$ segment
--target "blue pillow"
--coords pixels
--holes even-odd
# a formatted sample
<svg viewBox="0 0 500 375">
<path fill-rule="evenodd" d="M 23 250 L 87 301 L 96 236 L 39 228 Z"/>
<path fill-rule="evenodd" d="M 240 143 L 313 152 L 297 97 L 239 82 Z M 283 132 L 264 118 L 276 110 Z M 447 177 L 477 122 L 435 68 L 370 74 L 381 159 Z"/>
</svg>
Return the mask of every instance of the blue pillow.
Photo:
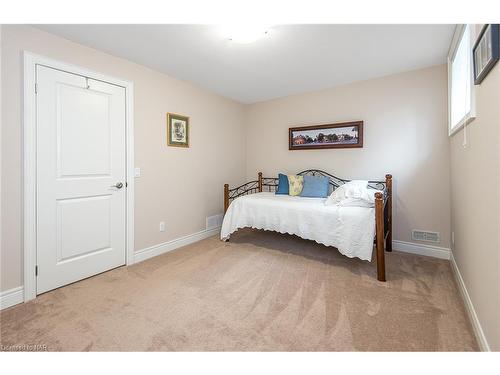
<svg viewBox="0 0 500 375">
<path fill-rule="evenodd" d="M 325 198 L 328 196 L 329 186 L 329 178 L 324 176 L 312 176 L 304 175 L 304 184 L 303 189 L 300 196 L 305 197 L 310 197 Z"/>
<path fill-rule="evenodd" d="M 289 185 L 288 176 L 280 173 L 278 176 L 279 181 L 278 182 L 278 188 L 275 193 L 276 194 L 283 194 L 288 195 L 289 193 Z"/>
</svg>

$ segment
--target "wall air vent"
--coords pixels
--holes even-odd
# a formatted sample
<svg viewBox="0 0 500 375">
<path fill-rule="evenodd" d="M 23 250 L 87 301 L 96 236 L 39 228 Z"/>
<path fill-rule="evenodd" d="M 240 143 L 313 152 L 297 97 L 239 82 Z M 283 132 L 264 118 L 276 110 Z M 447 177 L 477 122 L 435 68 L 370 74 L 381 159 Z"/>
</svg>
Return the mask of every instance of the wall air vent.
<svg viewBox="0 0 500 375">
<path fill-rule="evenodd" d="M 412 240 L 429 242 L 438 243 L 440 242 L 440 235 L 438 232 L 434 232 L 417 230 L 412 230 Z"/>
<path fill-rule="evenodd" d="M 221 214 L 212 216 L 206 218 L 206 229 L 209 230 L 217 228 L 221 226 L 222 224 L 223 218 L 223 214 Z"/>
</svg>

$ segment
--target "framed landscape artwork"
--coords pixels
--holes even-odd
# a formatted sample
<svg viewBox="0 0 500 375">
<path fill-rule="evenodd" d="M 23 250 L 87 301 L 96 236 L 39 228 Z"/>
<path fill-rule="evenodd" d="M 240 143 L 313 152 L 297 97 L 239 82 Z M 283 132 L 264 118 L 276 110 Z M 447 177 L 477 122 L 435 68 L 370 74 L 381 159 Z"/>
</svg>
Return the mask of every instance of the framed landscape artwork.
<svg viewBox="0 0 500 375">
<path fill-rule="evenodd" d="M 289 150 L 323 149 L 338 148 L 359 148 L 363 147 L 363 121 L 352 121 L 350 122 L 336 123 L 332 124 L 297 127 L 289 128 Z"/>
<path fill-rule="evenodd" d="M 181 147 L 189 147 L 189 117 L 183 116 L 177 114 L 171 113 L 167 113 L 167 142 L 168 146 Z"/>
<path fill-rule="evenodd" d="M 474 84 L 476 85 L 480 84 L 500 58 L 500 25 L 496 24 L 486 24 L 482 29 L 474 45 L 473 50 L 474 74 Z"/>
</svg>

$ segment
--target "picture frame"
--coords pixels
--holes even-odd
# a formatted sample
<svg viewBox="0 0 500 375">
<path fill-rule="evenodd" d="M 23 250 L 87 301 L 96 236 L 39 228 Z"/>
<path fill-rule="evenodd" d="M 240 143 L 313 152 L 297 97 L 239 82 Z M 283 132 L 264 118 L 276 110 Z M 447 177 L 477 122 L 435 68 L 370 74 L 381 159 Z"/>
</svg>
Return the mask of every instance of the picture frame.
<svg viewBox="0 0 500 375">
<path fill-rule="evenodd" d="M 337 123 L 321 125 L 294 127 L 289 128 L 289 150 L 325 149 L 346 148 L 363 148 L 363 121 L 350 121 Z"/>
<path fill-rule="evenodd" d="M 189 117 L 173 113 L 167 113 L 167 145 L 175 147 L 182 147 L 189 148 Z"/>
<path fill-rule="evenodd" d="M 498 61 L 500 57 L 500 25 L 496 24 L 485 24 L 483 27 L 473 47 L 474 84 L 479 85 Z"/>
</svg>

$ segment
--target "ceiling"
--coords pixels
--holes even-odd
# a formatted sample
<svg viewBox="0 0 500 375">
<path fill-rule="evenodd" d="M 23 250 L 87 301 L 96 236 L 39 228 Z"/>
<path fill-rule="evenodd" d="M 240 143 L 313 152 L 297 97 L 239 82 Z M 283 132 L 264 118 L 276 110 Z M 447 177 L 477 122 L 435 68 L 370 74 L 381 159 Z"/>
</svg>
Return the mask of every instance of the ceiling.
<svg viewBox="0 0 500 375">
<path fill-rule="evenodd" d="M 209 25 L 35 25 L 41 29 L 68 39 L 135 62 L 172 76 L 195 84 L 216 93 L 243 103 L 252 103 L 304 92 L 328 88 L 348 83 L 444 63 L 455 25 L 283 25 L 271 27 L 267 35 L 253 43 L 238 44 L 221 35 L 217 26 Z"/>
</svg>

